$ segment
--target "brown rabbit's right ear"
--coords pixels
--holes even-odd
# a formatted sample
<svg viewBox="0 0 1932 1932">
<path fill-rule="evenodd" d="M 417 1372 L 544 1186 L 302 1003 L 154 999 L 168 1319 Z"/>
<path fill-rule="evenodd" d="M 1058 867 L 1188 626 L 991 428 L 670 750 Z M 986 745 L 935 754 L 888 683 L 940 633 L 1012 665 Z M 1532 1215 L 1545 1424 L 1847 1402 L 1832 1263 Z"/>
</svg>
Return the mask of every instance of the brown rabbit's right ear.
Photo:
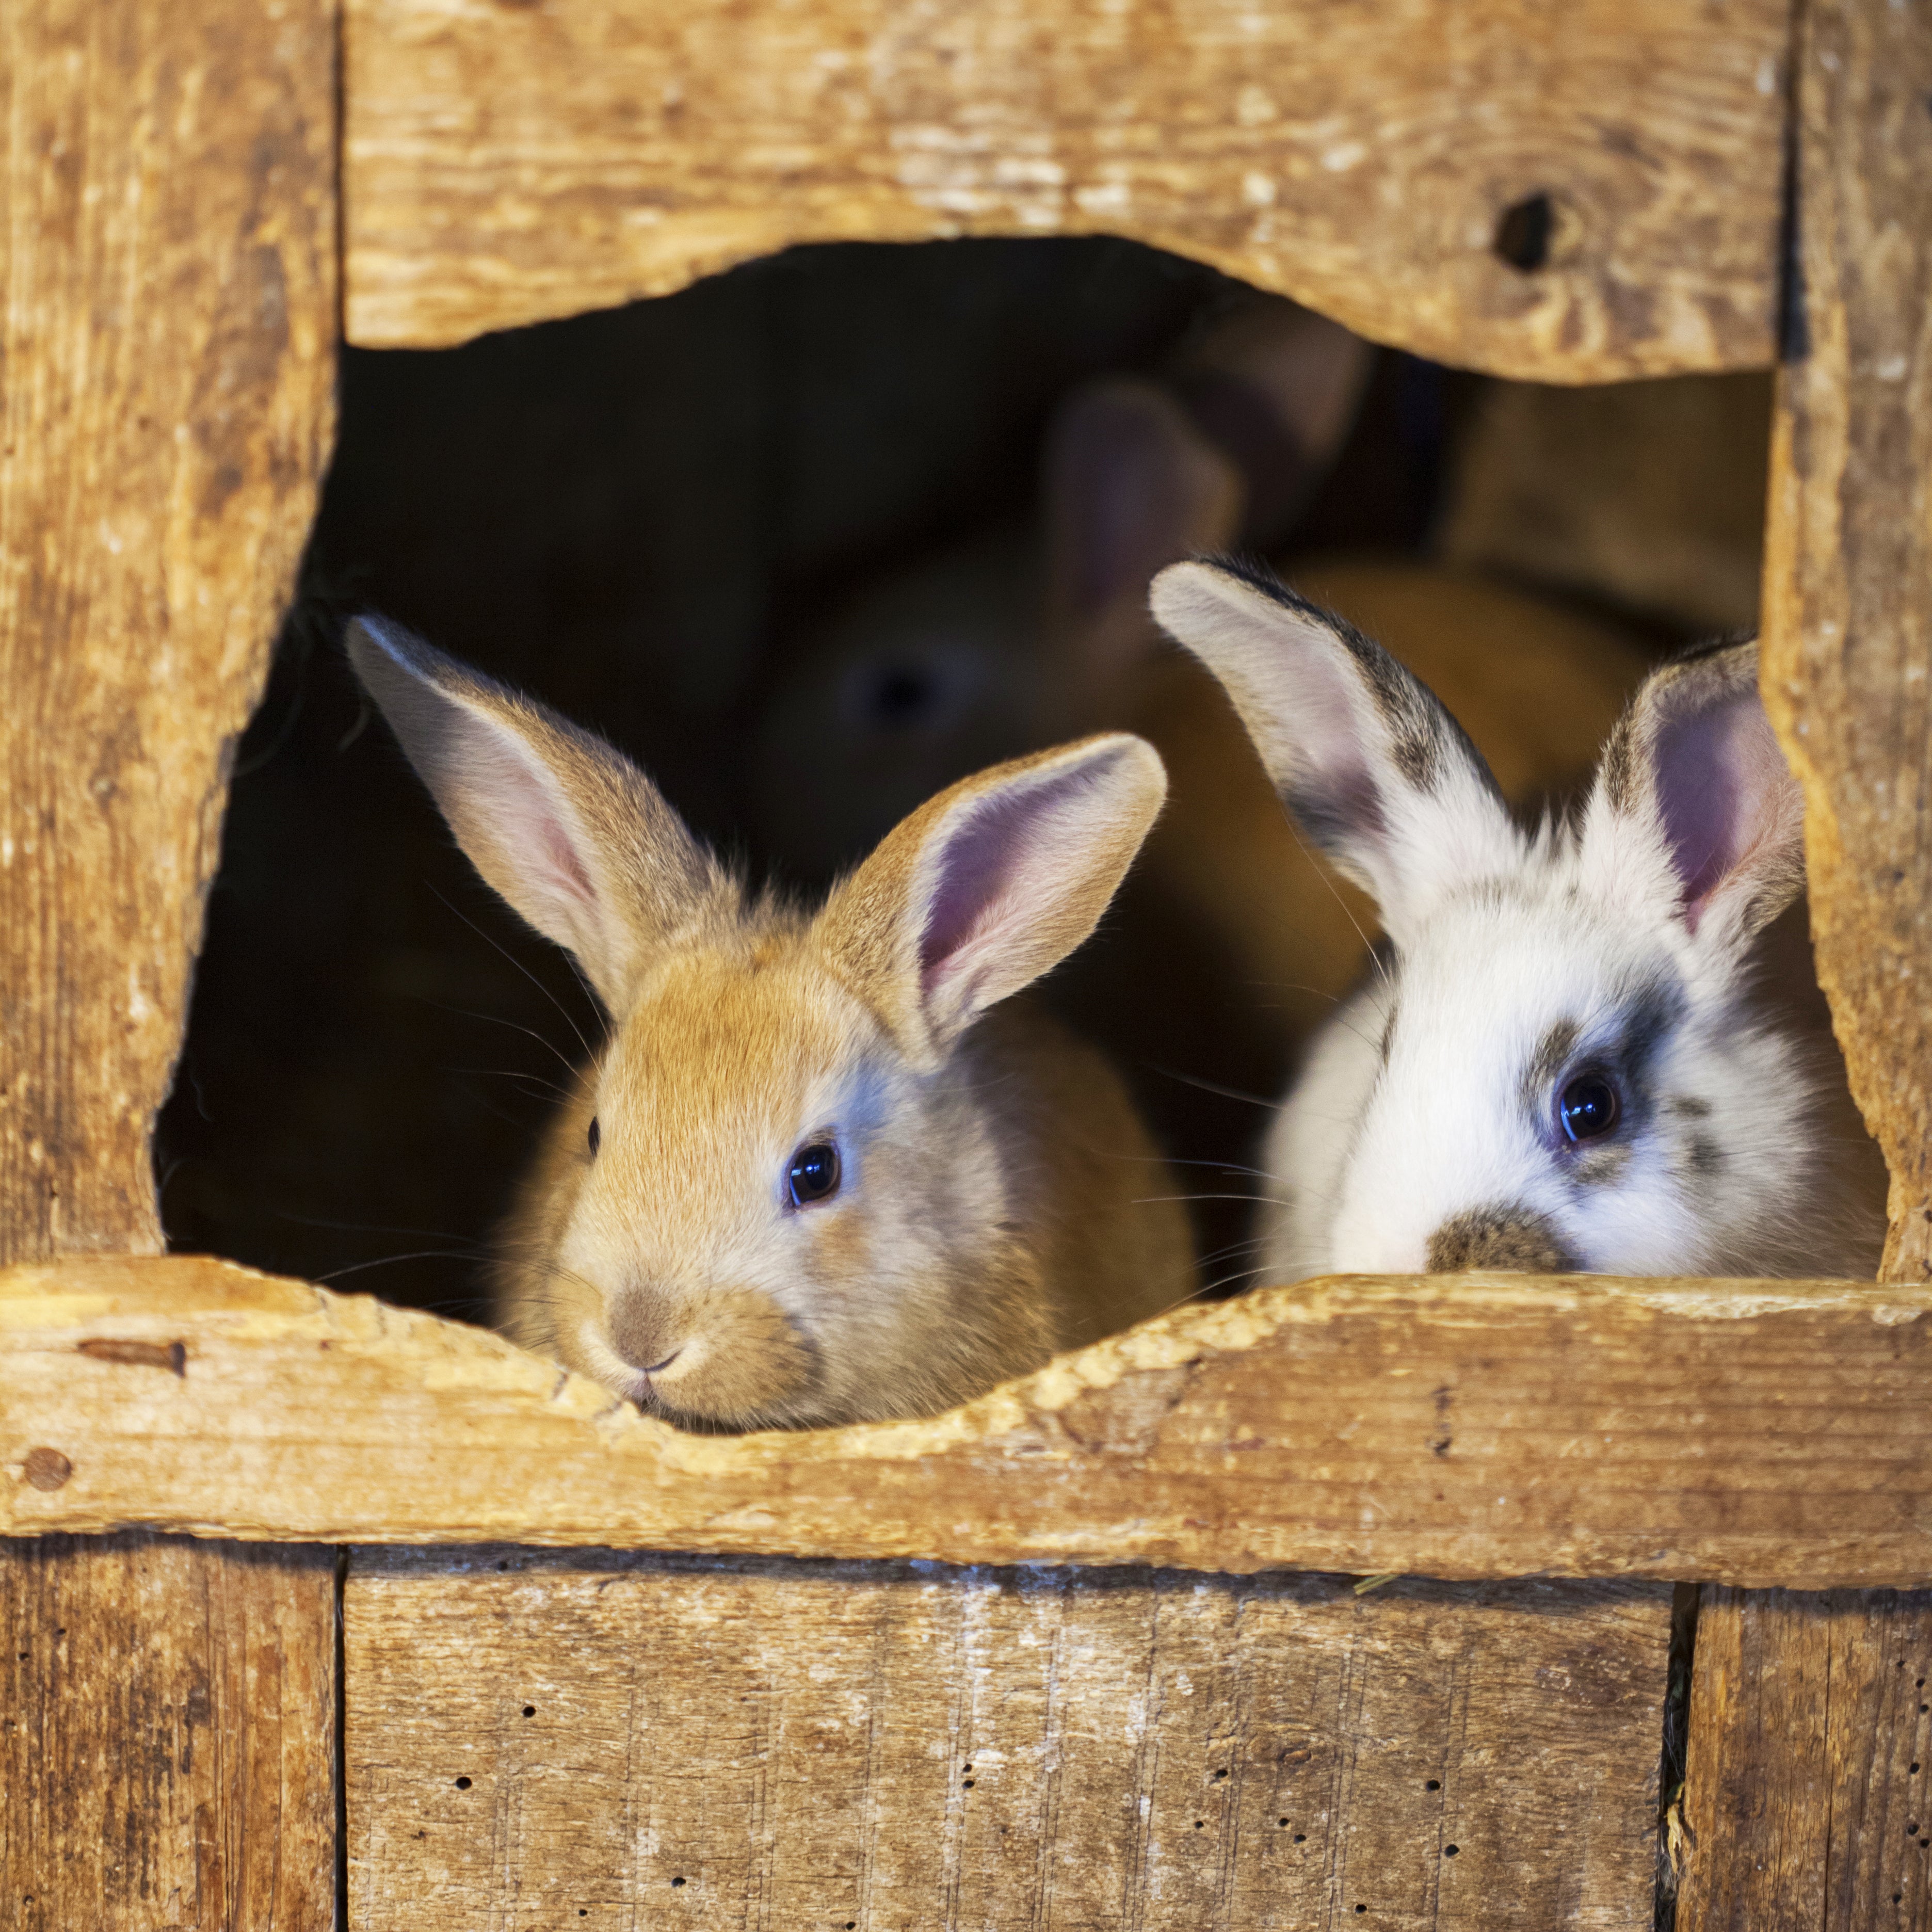
<svg viewBox="0 0 1932 1932">
<path fill-rule="evenodd" d="M 536 929 L 574 954 L 608 1010 L 622 1012 L 640 964 L 697 916 L 724 884 L 718 868 L 645 776 L 610 746 L 542 706 L 474 672 L 395 624 L 367 615 L 350 624 L 345 643 L 352 662 L 467 856 L 488 884 Z"/>
<path fill-rule="evenodd" d="M 832 970 L 869 1005 L 916 1065 L 934 1069 L 976 1016 L 1048 970 L 1090 935 L 1134 858 L 1166 798 L 1166 770 L 1152 746 L 1130 734 L 1114 733 L 1002 764 L 955 784 L 902 821 L 832 896 L 818 922 L 818 938 Z"/>
</svg>

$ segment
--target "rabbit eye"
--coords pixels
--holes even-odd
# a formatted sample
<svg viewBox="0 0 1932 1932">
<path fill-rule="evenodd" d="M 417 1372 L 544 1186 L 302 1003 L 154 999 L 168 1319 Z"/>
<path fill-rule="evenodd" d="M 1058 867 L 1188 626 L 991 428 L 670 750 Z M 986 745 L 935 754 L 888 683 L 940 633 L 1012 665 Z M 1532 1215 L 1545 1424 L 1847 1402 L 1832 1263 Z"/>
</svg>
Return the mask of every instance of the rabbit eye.
<svg viewBox="0 0 1932 1932">
<path fill-rule="evenodd" d="M 601 1132 L 598 1119 L 593 1116 L 589 1124 L 587 1136 L 587 1145 L 590 1154 L 594 1158 L 598 1152 L 601 1142 Z"/>
<path fill-rule="evenodd" d="M 819 1142 L 803 1145 L 794 1154 L 788 1172 L 788 1189 L 792 1204 L 802 1208 L 826 1200 L 837 1192 L 841 1180 L 841 1162 L 837 1147 L 830 1142 Z"/>
<path fill-rule="evenodd" d="M 1558 1100 L 1558 1112 L 1564 1135 L 1573 1143 L 1601 1136 L 1614 1127 L 1620 1114 L 1620 1104 L 1615 1086 L 1600 1074 L 1585 1074 L 1571 1080 L 1562 1088 Z"/>
</svg>

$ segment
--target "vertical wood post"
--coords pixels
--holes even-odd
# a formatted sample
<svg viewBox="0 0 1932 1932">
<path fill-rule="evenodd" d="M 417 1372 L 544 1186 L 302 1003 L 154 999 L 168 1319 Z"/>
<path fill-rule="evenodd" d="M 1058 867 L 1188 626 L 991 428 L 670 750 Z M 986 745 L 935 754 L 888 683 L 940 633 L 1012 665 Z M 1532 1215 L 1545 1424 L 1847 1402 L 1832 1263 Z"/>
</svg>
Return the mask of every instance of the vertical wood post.
<svg viewBox="0 0 1932 1932">
<path fill-rule="evenodd" d="M 1762 688 L 1782 744 L 1805 790 L 1811 911 L 1818 963 L 1858 1100 L 1892 1169 L 1890 1228 L 1881 1274 L 1894 1281 L 1932 1279 L 1932 16 L 1922 0 L 1812 0 L 1802 10 L 1796 59 L 1795 232 L 1775 428 L 1763 602 Z"/>
<path fill-rule="evenodd" d="M 0 16 L 0 1261 L 155 1250 L 161 1241 L 148 1140 L 178 1052 L 206 892 L 214 867 L 230 749 L 256 697 L 310 519 L 331 430 L 337 314 L 335 23 L 328 0 L 8 0 Z M 7 1730 L 0 1737 L 0 1922 L 32 1928 L 328 1928 L 334 1920 L 332 1558 L 139 1539 L 0 1546 Z M 58 1482 L 58 1456 L 0 1471 L 0 1482 Z"/>
<path fill-rule="evenodd" d="M 1932 10 L 1923 0 L 1801 0 L 1794 61 L 1793 234 L 1775 430 L 1764 595 L 1762 685 L 1782 743 L 1806 790 L 1812 920 L 1819 967 L 1859 1102 L 1889 1162 L 1892 1183 L 1883 1277 L 1917 1282 L 1932 1277 Z M 1706 1590 L 1696 1640 L 1684 1812 L 1692 1845 L 1678 1906 L 1679 1932 L 1865 1932 L 1932 1925 L 1932 1598 L 1878 1592 L 1813 1595 Z"/>
</svg>

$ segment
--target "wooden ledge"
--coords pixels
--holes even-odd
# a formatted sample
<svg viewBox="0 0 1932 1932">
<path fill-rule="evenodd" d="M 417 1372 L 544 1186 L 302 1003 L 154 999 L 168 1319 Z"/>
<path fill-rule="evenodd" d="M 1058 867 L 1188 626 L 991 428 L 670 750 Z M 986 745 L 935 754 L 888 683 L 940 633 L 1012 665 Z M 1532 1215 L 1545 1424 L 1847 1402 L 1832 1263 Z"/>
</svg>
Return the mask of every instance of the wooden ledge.
<svg viewBox="0 0 1932 1932">
<path fill-rule="evenodd" d="M 0 1271 L 0 1534 L 104 1531 L 134 1524 L 203 1536 L 322 1542 L 512 1543 L 971 1563 L 1138 1563 L 1234 1572 L 1287 1568 L 1469 1577 L 1641 1576 L 1809 1588 L 1932 1582 L 1932 1288 L 1842 1282 L 1642 1281 L 1500 1276 L 1327 1280 L 1177 1311 L 932 1420 L 726 1438 L 682 1435 L 488 1333 L 206 1259 L 168 1258 L 89 1262 Z"/>
</svg>

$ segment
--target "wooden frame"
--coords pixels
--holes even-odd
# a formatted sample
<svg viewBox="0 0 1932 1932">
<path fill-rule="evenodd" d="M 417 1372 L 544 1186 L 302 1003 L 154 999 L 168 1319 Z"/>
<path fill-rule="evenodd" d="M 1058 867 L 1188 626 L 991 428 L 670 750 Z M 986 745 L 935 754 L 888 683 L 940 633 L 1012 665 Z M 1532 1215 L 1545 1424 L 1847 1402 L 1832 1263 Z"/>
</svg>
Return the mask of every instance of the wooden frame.
<svg viewBox="0 0 1932 1932">
<path fill-rule="evenodd" d="M 500 1922 L 511 1900 L 569 1923 L 1219 1924 L 1648 1923 L 1660 1833 L 1685 1930 L 1932 1924 L 1932 1820 L 1919 1817 L 1932 1676 L 1932 25 L 1893 0 L 1582 6 L 1557 23 L 1518 0 L 1186 5 L 678 0 L 646 16 L 602 0 L 298 0 L 152 8 L 27 0 L 1 26 L 8 302 L 0 321 L 0 1916 L 44 1927 Z M 1806 795 L 1815 939 L 1857 1094 L 1892 1169 L 1882 1283 L 1322 1282 L 1168 1317 L 931 1423 L 727 1442 L 675 1436 L 489 1337 L 206 1262 L 161 1258 L 146 1142 L 178 1045 L 233 738 L 257 692 L 328 453 L 337 340 L 424 344 L 656 290 L 794 239 L 1078 230 L 1136 235 L 1295 294 L 1378 338 L 1496 372 L 1572 381 L 1780 362 L 1765 612 L 1765 692 Z"/>
</svg>

